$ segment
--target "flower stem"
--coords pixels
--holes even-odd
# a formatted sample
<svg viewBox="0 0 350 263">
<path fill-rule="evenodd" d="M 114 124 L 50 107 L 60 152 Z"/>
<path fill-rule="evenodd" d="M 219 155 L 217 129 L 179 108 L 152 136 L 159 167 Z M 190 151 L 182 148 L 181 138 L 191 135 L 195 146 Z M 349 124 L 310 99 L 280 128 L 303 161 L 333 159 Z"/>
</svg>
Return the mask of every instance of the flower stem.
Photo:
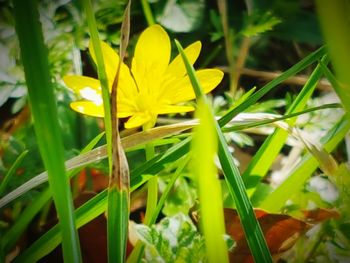
<svg viewBox="0 0 350 263">
<path fill-rule="evenodd" d="M 155 24 L 155 20 L 153 16 L 152 11 L 149 4 L 148 0 L 141 0 L 141 2 L 144 14 L 148 24 L 150 26 Z"/>
<path fill-rule="evenodd" d="M 151 223 L 151 219 L 157 205 L 158 195 L 158 177 L 159 176 L 155 175 L 151 178 L 150 178 L 147 184 L 148 190 L 147 201 L 145 218 L 144 223 L 148 225 Z M 148 143 L 145 147 L 146 159 L 147 161 L 151 159 L 155 156 L 155 151 L 154 146 L 152 143 Z M 144 130 L 147 130 L 146 126 L 145 128 L 144 126 Z"/>
</svg>

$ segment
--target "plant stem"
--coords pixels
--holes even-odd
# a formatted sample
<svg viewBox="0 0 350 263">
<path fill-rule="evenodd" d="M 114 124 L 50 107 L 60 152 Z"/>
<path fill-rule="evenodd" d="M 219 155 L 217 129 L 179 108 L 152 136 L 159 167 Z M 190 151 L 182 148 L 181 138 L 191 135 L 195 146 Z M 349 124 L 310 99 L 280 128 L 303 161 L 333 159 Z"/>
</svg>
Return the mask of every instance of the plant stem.
<svg viewBox="0 0 350 263">
<path fill-rule="evenodd" d="M 218 4 L 219 11 L 221 19 L 224 36 L 226 53 L 229 68 L 230 86 L 230 91 L 231 95 L 234 95 L 237 89 L 235 82 L 236 77 L 235 76 L 235 64 L 233 50 L 233 35 L 231 31 L 229 29 L 227 13 L 227 5 L 226 0 L 217 0 Z"/>
<path fill-rule="evenodd" d="M 151 223 L 151 219 L 157 205 L 158 195 L 158 177 L 159 176 L 155 175 L 151 178 L 150 178 L 147 184 L 148 190 L 147 201 L 145 218 L 144 220 L 145 224 L 149 225 Z M 155 152 L 154 147 L 152 143 L 149 143 L 145 145 L 146 159 L 147 161 L 151 159 L 155 156 Z"/>
<path fill-rule="evenodd" d="M 148 25 L 150 26 L 155 24 L 155 20 L 153 16 L 152 11 L 149 4 L 148 0 L 141 0 L 141 2 L 144 14 L 146 18 Z"/>
</svg>

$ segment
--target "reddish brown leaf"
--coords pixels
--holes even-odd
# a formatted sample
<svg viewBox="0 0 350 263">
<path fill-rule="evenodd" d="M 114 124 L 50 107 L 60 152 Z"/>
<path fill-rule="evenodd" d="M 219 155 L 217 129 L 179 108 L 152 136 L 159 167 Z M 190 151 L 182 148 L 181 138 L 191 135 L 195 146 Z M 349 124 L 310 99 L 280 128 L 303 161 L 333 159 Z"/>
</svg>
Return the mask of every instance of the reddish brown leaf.
<svg viewBox="0 0 350 263">
<path fill-rule="evenodd" d="M 319 209 L 308 211 L 303 211 L 304 215 L 303 219 L 294 218 L 288 215 L 278 214 L 270 214 L 262 210 L 256 209 L 255 213 L 263 232 L 272 256 L 275 258 L 281 253 L 286 251 L 292 247 L 300 236 L 314 225 L 328 219 L 339 217 L 339 213 L 334 210 Z M 237 242 L 234 251 L 230 253 L 230 262 L 254 262 L 247 243 L 244 234 L 237 212 L 231 209 L 225 209 L 225 224 L 227 233 Z"/>
</svg>

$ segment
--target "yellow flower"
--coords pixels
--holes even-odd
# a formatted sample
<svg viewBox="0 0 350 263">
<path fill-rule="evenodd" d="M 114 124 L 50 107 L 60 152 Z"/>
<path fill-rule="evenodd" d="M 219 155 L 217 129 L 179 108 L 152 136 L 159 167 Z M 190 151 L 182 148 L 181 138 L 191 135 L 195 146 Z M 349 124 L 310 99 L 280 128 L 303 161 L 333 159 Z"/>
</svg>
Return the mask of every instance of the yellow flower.
<svg viewBox="0 0 350 263">
<path fill-rule="evenodd" d="M 153 25 L 144 30 L 140 36 L 136 45 L 133 59 L 131 65 L 131 70 L 123 63 L 121 68 L 118 88 L 117 115 L 120 118 L 130 117 L 124 126 L 127 128 L 132 128 L 144 125 L 150 126 L 154 125 L 159 114 L 180 113 L 194 110 L 193 106 L 183 105 L 184 102 L 194 99 L 195 95 L 180 55 L 170 62 L 171 48 L 170 40 L 168 35 L 160 25 Z M 104 111 L 100 84 L 99 80 L 90 77 L 74 76 L 64 76 L 64 80 L 65 84 L 82 97 L 83 100 L 72 102 L 71 107 L 76 111 L 88 115 L 98 117 L 104 117 Z M 119 59 L 118 54 L 109 46 L 101 40 L 101 44 L 108 81 L 110 90 L 114 79 Z M 217 86 L 221 81 L 223 77 L 223 72 L 217 69 L 203 69 L 195 72 L 200 81 L 205 92 L 209 92 Z M 195 62 L 199 55 L 202 44 L 198 41 L 186 47 L 185 52 L 191 63 Z M 89 50 L 93 60 L 96 62 L 95 54 L 90 42 Z"/>
</svg>

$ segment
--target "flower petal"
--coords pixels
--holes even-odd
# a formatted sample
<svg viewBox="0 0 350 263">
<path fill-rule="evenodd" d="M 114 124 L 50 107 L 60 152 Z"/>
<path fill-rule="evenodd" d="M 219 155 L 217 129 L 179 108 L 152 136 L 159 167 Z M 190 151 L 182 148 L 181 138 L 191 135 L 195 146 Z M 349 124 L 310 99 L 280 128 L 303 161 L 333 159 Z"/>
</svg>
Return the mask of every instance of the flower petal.
<svg viewBox="0 0 350 263">
<path fill-rule="evenodd" d="M 168 83 L 164 90 L 166 91 L 161 98 L 171 104 L 174 104 L 194 99 L 195 98 L 195 94 L 188 75 L 180 80 L 175 80 Z M 196 75 L 205 93 L 208 93 L 214 89 L 221 81 L 224 75 L 223 71 L 216 69 L 204 69 L 196 71 Z"/>
<path fill-rule="evenodd" d="M 153 25 L 143 31 L 139 38 L 135 48 L 134 57 L 132 61 L 132 72 L 140 92 L 144 91 L 145 92 L 156 95 L 159 91 L 160 81 L 168 66 L 170 58 L 171 48 L 169 37 L 162 27 L 158 25 Z"/>
<path fill-rule="evenodd" d="M 193 111 L 194 111 L 195 108 L 191 106 L 171 105 L 165 105 L 160 107 L 159 106 L 157 113 L 160 114 L 180 113 L 188 112 Z"/>
<path fill-rule="evenodd" d="M 119 77 L 118 92 L 118 96 L 130 100 L 128 101 L 133 101 L 133 99 L 137 94 L 137 89 L 134 80 L 131 75 L 129 68 L 123 63 L 121 65 L 121 69 Z M 102 41 L 101 42 L 101 47 L 104 59 L 106 72 L 109 84 L 109 91 L 111 89 L 115 76 L 119 61 L 119 56 L 109 45 Z M 89 50 L 92 57 L 96 64 L 96 56 L 92 46 L 91 41 L 89 45 Z"/>
<path fill-rule="evenodd" d="M 167 69 L 166 74 L 170 74 L 173 76 L 178 77 L 182 77 L 187 74 L 185 66 L 179 53 L 173 60 L 169 65 Z M 200 53 L 201 49 L 201 41 L 197 41 L 186 47 L 184 51 L 191 64 L 193 65 L 197 59 Z"/>
<path fill-rule="evenodd" d="M 75 102 L 72 102 L 70 105 L 72 109 L 80 113 L 91 116 L 96 117 L 104 117 L 104 113 L 103 104 L 99 105 L 97 105 L 94 103 L 90 101 L 79 101 Z"/>
<path fill-rule="evenodd" d="M 92 78 L 83 76 L 73 75 L 63 76 L 63 80 L 66 85 L 76 93 L 79 94 L 81 90 L 88 87 L 89 88 L 96 90 L 96 92 L 100 92 L 101 90 L 100 84 L 99 80 Z"/>
<path fill-rule="evenodd" d="M 114 51 L 112 47 L 111 47 L 106 43 L 102 41 L 100 41 L 101 48 L 104 61 L 107 78 L 109 82 L 109 86 L 111 87 L 113 81 L 115 76 L 119 61 L 119 55 Z M 92 58 L 95 63 L 95 65 L 97 65 L 96 56 L 92 43 L 90 40 L 89 45 L 89 51 Z"/>
<path fill-rule="evenodd" d="M 146 123 L 150 121 L 151 119 L 151 115 L 145 112 L 140 112 L 135 114 L 125 123 L 125 128 L 129 129 L 131 128 L 135 128 L 141 126 Z"/>
</svg>

